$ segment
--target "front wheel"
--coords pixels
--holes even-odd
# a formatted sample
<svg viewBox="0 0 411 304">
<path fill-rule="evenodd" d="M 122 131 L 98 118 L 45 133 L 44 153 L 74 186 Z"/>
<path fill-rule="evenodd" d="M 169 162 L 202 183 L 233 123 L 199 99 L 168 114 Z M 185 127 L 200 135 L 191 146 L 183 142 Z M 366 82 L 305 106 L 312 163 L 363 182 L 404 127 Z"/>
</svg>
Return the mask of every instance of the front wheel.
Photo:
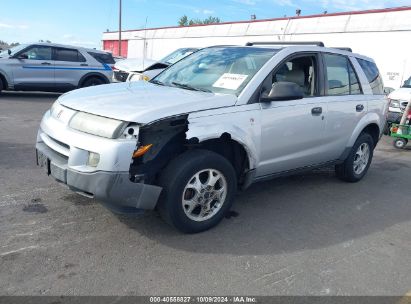
<svg viewBox="0 0 411 304">
<path fill-rule="evenodd" d="M 408 142 L 408 140 L 403 138 L 398 138 L 394 140 L 393 144 L 395 148 L 400 149 L 404 149 Z"/>
<path fill-rule="evenodd" d="M 367 133 L 362 133 L 359 137 L 352 148 L 350 153 L 346 160 L 341 164 L 335 166 L 336 176 L 342 180 L 349 182 L 357 182 L 361 180 L 366 174 L 372 161 L 373 156 L 374 144 L 373 138 Z"/>
<path fill-rule="evenodd" d="M 160 185 L 163 189 L 157 209 L 165 220 L 179 230 L 185 233 L 196 233 L 210 229 L 219 223 L 231 206 L 235 195 L 237 182 L 235 170 L 227 159 L 213 152 L 205 150 L 192 150 L 181 155 L 171 162 L 163 172 L 160 177 Z"/>
<path fill-rule="evenodd" d="M 96 77 L 92 77 L 87 79 L 86 79 L 82 85 L 80 86 L 83 88 L 88 87 L 101 85 L 106 83 L 101 79 Z"/>
</svg>

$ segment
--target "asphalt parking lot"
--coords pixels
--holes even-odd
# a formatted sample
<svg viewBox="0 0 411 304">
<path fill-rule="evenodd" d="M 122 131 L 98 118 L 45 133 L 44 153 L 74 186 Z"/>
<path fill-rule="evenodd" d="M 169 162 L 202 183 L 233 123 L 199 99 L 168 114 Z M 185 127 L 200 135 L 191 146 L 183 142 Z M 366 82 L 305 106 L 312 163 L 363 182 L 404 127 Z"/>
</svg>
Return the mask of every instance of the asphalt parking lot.
<svg viewBox="0 0 411 304">
<path fill-rule="evenodd" d="M 368 176 L 359 184 L 347 184 L 336 179 L 332 169 L 325 169 L 302 175 L 257 184 L 238 195 L 233 214 L 213 230 L 198 235 L 182 235 L 168 226 L 154 213 L 138 216 L 116 216 L 95 201 L 75 194 L 55 182 L 35 165 L 34 143 L 38 126 L 42 115 L 59 95 L 26 93 L 3 93 L 0 98 L 0 295 L 248 295 L 405 295 L 411 288 L 411 149 L 400 151 L 392 147 L 390 138 L 384 137 L 378 146 Z"/>
</svg>

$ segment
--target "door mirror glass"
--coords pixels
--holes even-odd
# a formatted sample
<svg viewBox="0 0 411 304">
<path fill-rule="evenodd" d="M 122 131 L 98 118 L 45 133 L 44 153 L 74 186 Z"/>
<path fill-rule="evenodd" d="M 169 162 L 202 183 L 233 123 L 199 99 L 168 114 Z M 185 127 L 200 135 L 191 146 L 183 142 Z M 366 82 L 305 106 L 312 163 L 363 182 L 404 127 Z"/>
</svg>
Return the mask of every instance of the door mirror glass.
<svg viewBox="0 0 411 304">
<path fill-rule="evenodd" d="M 280 101 L 295 100 L 304 98 L 304 92 L 300 86 L 293 82 L 274 82 L 271 89 L 268 94 L 264 93 L 262 94 L 261 99 L 262 102 Z"/>
<path fill-rule="evenodd" d="M 25 53 L 18 55 L 17 58 L 18 59 L 22 60 L 27 59 L 28 59 L 28 55 Z"/>
</svg>

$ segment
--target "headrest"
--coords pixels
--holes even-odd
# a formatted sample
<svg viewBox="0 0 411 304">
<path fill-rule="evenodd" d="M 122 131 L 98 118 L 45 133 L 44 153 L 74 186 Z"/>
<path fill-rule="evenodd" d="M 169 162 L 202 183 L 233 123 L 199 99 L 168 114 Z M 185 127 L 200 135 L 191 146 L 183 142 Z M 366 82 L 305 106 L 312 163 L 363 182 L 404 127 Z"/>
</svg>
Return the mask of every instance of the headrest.
<svg viewBox="0 0 411 304">
<path fill-rule="evenodd" d="M 341 81 L 337 80 L 329 80 L 328 83 L 329 89 L 333 89 L 342 87 L 343 85 Z"/>
</svg>

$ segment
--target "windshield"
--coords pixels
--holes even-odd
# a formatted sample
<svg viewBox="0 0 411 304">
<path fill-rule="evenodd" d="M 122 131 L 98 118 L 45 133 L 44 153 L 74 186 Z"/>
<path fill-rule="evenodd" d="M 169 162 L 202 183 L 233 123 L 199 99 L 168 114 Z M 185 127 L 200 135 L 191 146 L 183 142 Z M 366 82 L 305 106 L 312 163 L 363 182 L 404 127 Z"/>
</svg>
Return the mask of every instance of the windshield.
<svg viewBox="0 0 411 304">
<path fill-rule="evenodd" d="M 169 64 L 170 65 L 175 63 L 180 60 L 197 51 L 197 49 L 193 48 L 183 48 L 175 51 L 160 60 L 160 62 Z"/>
<path fill-rule="evenodd" d="M 4 50 L 0 52 L 0 56 L 4 56 L 5 55 L 9 56 L 9 52 L 8 52 L 10 49 L 10 55 L 12 55 L 19 52 L 20 51 L 27 47 L 27 45 L 25 44 L 20 44 L 22 45 L 18 45 L 12 48 Z"/>
<path fill-rule="evenodd" d="M 409 78 L 405 81 L 404 82 L 403 87 L 407 88 L 411 88 L 411 77 Z"/>
<path fill-rule="evenodd" d="M 261 68 L 277 51 L 272 49 L 243 47 L 214 47 L 201 50 L 182 60 L 173 65 L 160 74 L 150 82 L 162 85 L 179 87 L 184 89 L 238 95 L 253 77 Z"/>
</svg>

